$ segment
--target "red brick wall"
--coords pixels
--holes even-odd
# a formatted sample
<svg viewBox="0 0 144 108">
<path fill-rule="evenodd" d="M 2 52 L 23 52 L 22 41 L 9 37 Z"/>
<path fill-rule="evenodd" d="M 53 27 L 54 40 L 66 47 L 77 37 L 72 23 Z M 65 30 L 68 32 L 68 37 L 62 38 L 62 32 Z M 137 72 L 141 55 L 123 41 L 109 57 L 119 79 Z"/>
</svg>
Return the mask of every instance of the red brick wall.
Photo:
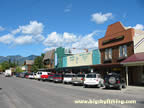
<svg viewBox="0 0 144 108">
<path fill-rule="evenodd" d="M 119 44 L 118 46 L 112 47 L 111 46 L 112 50 L 112 59 L 111 63 L 118 63 L 122 61 L 117 59 L 119 58 Z M 124 45 L 127 45 L 127 57 L 128 57 L 134 54 L 133 42 L 131 42 Z M 101 49 L 100 51 L 101 55 L 101 64 L 103 64 L 105 59 L 105 49 Z M 123 58 L 123 60 L 124 60 L 124 59 Z"/>
<path fill-rule="evenodd" d="M 104 38 L 99 39 L 99 49 L 101 49 L 111 47 L 118 45 L 119 45 L 131 42 L 133 41 L 134 31 L 134 29 L 132 28 L 126 30 L 122 25 L 120 22 L 116 22 L 118 23 L 115 23 L 111 25 L 108 26 L 106 33 Z M 116 37 L 120 37 L 118 36 L 124 36 L 124 39 L 121 41 L 111 43 L 103 45 L 102 42 L 103 44 L 103 40 L 104 41 L 116 38 Z"/>
</svg>

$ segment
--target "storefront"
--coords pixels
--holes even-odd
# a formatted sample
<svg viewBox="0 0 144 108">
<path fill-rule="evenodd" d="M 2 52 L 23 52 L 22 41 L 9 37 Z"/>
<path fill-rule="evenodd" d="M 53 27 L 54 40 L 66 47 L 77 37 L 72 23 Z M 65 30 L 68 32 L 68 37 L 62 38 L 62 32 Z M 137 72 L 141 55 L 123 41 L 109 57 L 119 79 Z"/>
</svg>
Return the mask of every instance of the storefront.
<svg viewBox="0 0 144 108">
<path fill-rule="evenodd" d="M 144 52 L 141 53 L 137 53 L 129 57 L 125 60 L 120 63 L 123 64 L 125 67 L 126 76 L 127 80 L 127 84 L 132 85 L 144 85 Z"/>
<path fill-rule="evenodd" d="M 118 63 L 113 63 L 109 64 L 101 64 L 95 65 L 91 65 L 90 68 L 93 69 L 94 72 L 100 73 L 103 77 L 108 73 L 114 72 L 122 75 L 120 76 L 124 78 L 125 78 L 124 68 L 122 64 Z"/>
</svg>

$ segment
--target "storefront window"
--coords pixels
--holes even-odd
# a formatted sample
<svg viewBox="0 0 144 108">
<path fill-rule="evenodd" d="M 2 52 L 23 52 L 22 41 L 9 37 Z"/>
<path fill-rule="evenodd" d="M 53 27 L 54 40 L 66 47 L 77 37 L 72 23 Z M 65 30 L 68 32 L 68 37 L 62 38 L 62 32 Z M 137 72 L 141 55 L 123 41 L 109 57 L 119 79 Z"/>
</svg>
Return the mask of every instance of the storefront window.
<svg viewBox="0 0 144 108">
<path fill-rule="evenodd" d="M 128 46 L 124 45 L 124 53 L 123 51 L 125 58 L 127 55 L 127 47 Z"/>
<path fill-rule="evenodd" d="M 119 48 L 119 57 L 126 57 L 127 55 L 127 46 L 125 45 L 121 46 Z"/>
<path fill-rule="evenodd" d="M 112 48 L 108 48 L 110 49 L 106 49 L 105 52 L 105 60 L 113 59 L 112 58 Z"/>
<path fill-rule="evenodd" d="M 109 51 L 109 59 L 112 59 L 112 48 L 110 48 Z"/>
<path fill-rule="evenodd" d="M 105 52 L 105 60 L 108 60 L 108 49 L 106 49 Z"/>
</svg>

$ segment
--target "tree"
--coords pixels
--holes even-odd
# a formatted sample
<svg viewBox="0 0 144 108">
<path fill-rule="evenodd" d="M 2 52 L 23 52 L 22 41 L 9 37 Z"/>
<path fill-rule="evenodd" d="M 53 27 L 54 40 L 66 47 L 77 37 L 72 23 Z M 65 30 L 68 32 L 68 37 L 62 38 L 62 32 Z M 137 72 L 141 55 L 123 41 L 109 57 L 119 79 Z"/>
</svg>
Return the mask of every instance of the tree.
<svg viewBox="0 0 144 108">
<path fill-rule="evenodd" d="M 1 63 L 2 69 L 4 72 L 5 70 L 10 68 L 10 65 L 8 61 L 3 61 L 5 62 Z"/>
<path fill-rule="evenodd" d="M 38 71 L 38 67 L 36 65 L 32 65 L 31 71 L 33 72 L 37 72 Z"/>
<path fill-rule="evenodd" d="M 0 66 L 0 72 L 3 71 L 1 64 Z"/>
<path fill-rule="evenodd" d="M 18 66 L 17 66 L 15 71 L 16 73 L 23 72 L 23 70 Z"/>
<path fill-rule="evenodd" d="M 34 61 L 34 65 L 33 63 L 31 70 L 34 72 L 37 72 L 39 70 L 37 69 L 44 68 L 43 60 L 44 54 L 41 54 L 41 56 L 36 57 Z"/>
</svg>

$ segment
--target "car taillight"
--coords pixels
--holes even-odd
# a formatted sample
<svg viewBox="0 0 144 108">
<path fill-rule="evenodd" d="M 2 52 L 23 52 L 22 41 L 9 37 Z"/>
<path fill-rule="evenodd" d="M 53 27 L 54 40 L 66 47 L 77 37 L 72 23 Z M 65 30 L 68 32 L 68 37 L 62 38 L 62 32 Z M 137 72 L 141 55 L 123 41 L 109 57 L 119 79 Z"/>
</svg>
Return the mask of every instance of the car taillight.
<svg viewBox="0 0 144 108">
<path fill-rule="evenodd" d="M 104 79 L 104 84 L 106 82 Z"/>
<path fill-rule="evenodd" d="M 117 83 L 119 84 L 120 82 L 118 79 Z"/>
<path fill-rule="evenodd" d="M 81 78 L 81 80 L 84 80 L 84 78 Z"/>
<path fill-rule="evenodd" d="M 98 81 L 98 80 L 99 79 L 95 80 Z"/>
</svg>

